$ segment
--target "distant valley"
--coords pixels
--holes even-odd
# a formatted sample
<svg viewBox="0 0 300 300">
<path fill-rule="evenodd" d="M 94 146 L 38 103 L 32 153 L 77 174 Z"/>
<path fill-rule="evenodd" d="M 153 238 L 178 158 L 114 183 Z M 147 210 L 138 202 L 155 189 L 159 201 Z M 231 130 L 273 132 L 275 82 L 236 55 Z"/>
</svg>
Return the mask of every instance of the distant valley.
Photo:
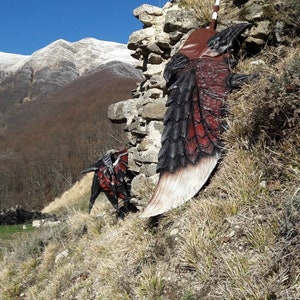
<svg viewBox="0 0 300 300">
<path fill-rule="evenodd" d="M 122 147 L 123 131 L 116 125 L 111 124 L 107 118 L 107 107 L 112 103 L 130 98 L 131 92 L 142 79 L 142 75 L 133 65 L 134 61 L 125 45 L 91 39 L 85 39 L 75 43 L 71 43 L 61 40 L 55 42 L 29 56 L 22 56 L 4 53 L 0 53 L 0 186 L 0 207 L 10 207 L 18 204 L 31 209 L 39 209 L 74 183 L 78 178 L 80 170 L 85 167 L 111 147 Z"/>
</svg>

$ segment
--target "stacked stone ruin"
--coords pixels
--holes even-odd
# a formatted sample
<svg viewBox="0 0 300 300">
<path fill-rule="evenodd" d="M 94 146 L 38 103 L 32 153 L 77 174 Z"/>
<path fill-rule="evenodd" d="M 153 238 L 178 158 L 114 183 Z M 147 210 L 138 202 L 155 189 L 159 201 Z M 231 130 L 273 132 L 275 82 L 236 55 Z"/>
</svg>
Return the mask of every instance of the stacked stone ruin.
<svg viewBox="0 0 300 300">
<path fill-rule="evenodd" d="M 129 38 L 128 47 L 132 51 L 132 56 L 137 59 L 137 68 L 143 72 L 144 79 L 133 93 L 132 99 L 119 102 L 110 106 L 108 110 L 108 116 L 111 121 L 116 122 L 124 122 L 128 140 L 131 146 L 129 150 L 129 164 L 130 170 L 134 171 L 137 175 L 132 182 L 131 192 L 134 199 L 138 205 L 144 205 L 149 199 L 152 190 L 158 179 L 156 171 L 157 158 L 161 143 L 161 135 L 163 128 L 163 119 L 166 109 L 165 105 L 166 101 L 166 94 L 165 81 L 163 77 L 163 72 L 165 65 L 178 47 L 183 36 L 193 29 L 198 27 L 199 22 L 194 12 L 190 10 L 182 10 L 176 5 L 168 3 L 162 8 L 145 4 L 134 10 L 133 14 L 144 24 L 144 28 L 131 34 Z"/>
<path fill-rule="evenodd" d="M 133 13 L 144 25 L 143 29 L 134 32 L 129 36 L 128 48 L 132 51 L 132 55 L 137 61 L 137 68 L 143 72 L 144 79 L 132 93 L 132 99 L 125 100 L 112 105 L 108 108 L 108 117 L 112 122 L 125 123 L 125 130 L 129 144 L 129 168 L 138 175 L 133 179 L 131 191 L 134 203 L 144 206 L 149 200 L 158 179 L 156 172 L 157 157 L 161 144 L 161 135 L 163 128 L 163 118 L 166 111 L 165 105 L 167 97 L 163 73 L 165 66 L 174 53 L 179 49 L 185 39 L 191 31 L 204 25 L 203 20 L 199 20 L 193 10 L 182 9 L 176 2 L 172 3 L 168 2 L 163 8 L 145 4 L 135 9 Z M 244 20 L 257 20 L 257 25 L 253 28 L 248 40 L 249 47 L 259 47 L 264 44 L 270 32 L 269 22 L 264 20 L 262 5 L 254 5 L 256 0 L 250 0 L 245 3 L 248 7 L 247 12 L 244 16 Z M 219 25 L 219 31 L 231 23 L 226 21 Z"/>
</svg>

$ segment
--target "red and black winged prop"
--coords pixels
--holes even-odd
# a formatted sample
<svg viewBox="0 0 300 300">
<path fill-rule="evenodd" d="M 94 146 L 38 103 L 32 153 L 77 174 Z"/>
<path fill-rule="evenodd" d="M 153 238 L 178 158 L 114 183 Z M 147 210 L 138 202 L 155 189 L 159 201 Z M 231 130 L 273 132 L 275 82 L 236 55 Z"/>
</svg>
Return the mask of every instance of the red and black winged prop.
<svg viewBox="0 0 300 300">
<path fill-rule="evenodd" d="M 212 21 L 210 27 L 206 29 L 198 29 L 191 33 L 179 51 L 174 55 L 166 66 L 164 73 L 168 90 L 167 110 L 164 119 L 164 128 L 161 139 L 162 145 L 158 157 L 157 171 L 160 175 L 159 182 L 149 203 L 140 217 L 150 217 L 162 214 L 173 208 L 178 207 L 196 195 L 207 181 L 210 175 L 215 168 L 221 156 L 221 143 L 220 136 L 223 128 L 222 119 L 224 108 L 224 102 L 229 92 L 251 78 L 251 75 L 242 75 L 231 73 L 230 70 L 236 65 L 237 61 L 232 54 L 239 38 L 244 31 L 250 27 L 250 23 L 242 23 L 236 24 L 220 32 L 215 31 L 216 16 L 219 6 L 216 0 Z"/>
<path fill-rule="evenodd" d="M 112 152 L 107 154 L 103 156 L 100 160 L 81 172 L 83 174 L 90 172 L 95 172 L 93 179 L 90 198 L 89 207 L 89 213 L 90 213 L 96 199 L 101 192 L 104 192 L 106 196 L 110 202 L 116 210 L 118 216 L 123 217 L 126 213 L 130 211 L 135 212 L 137 211 L 136 207 L 130 202 L 130 189 L 126 179 L 128 176 L 128 153 L 126 148 L 118 152 Z M 123 200 L 124 206 L 120 207 L 120 209 L 118 204 L 120 198 Z"/>
</svg>

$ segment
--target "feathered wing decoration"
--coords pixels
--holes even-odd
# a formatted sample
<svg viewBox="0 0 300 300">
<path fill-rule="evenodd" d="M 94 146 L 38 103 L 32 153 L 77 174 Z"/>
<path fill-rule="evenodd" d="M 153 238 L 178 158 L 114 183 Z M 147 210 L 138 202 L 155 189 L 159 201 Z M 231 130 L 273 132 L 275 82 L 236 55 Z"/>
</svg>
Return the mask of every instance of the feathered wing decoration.
<svg viewBox="0 0 300 300">
<path fill-rule="evenodd" d="M 141 217 L 150 217 L 161 214 L 184 203 L 193 197 L 203 186 L 216 166 L 221 154 L 221 146 L 220 135 L 223 127 L 221 119 L 223 114 L 224 101 L 229 91 L 250 77 L 245 75 L 230 74 L 230 67 L 236 63 L 231 55 L 227 54 L 233 46 L 235 40 L 249 27 L 250 23 L 242 23 L 233 26 L 219 33 L 215 32 L 212 28 L 206 29 L 200 29 L 193 32 L 179 51 L 166 66 L 164 74 L 167 84 L 169 95 L 166 105 L 167 109 L 164 119 L 164 130 L 162 136 L 162 146 L 159 152 L 157 170 L 160 174 L 159 182 L 149 203 Z"/>
<path fill-rule="evenodd" d="M 117 212 L 122 217 L 126 212 L 131 211 L 136 212 L 137 210 L 135 206 L 130 203 L 130 191 L 125 179 L 127 177 L 128 165 L 128 154 L 127 149 L 123 149 L 122 151 L 110 153 L 103 156 L 100 160 L 81 172 L 82 174 L 94 171 L 95 172 L 92 185 L 89 208 L 89 214 L 96 199 L 101 192 L 104 192 L 106 196 L 110 202 L 115 208 Z M 118 206 L 118 199 L 122 199 L 124 203 L 124 208 L 121 212 Z"/>
<path fill-rule="evenodd" d="M 185 202 L 193 197 L 206 182 L 214 169 L 219 159 L 219 154 L 204 157 L 201 161 L 201 168 L 198 164 L 192 165 L 192 164 L 180 169 L 173 173 L 167 172 L 161 174 L 160 179 L 150 202 L 141 216 L 146 218 L 162 214 L 185 203 Z"/>
</svg>

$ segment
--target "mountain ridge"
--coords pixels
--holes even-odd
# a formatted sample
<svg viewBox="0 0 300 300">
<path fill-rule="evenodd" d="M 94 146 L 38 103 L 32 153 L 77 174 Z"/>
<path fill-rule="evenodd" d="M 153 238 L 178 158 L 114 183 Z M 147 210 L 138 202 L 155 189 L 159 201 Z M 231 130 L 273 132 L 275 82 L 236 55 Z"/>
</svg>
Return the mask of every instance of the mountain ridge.
<svg viewBox="0 0 300 300">
<path fill-rule="evenodd" d="M 130 52 L 125 44 L 98 40 L 94 38 L 85 38 L 75 42 L 70 42 L 60 39 L 53 42 L 45 47 L 38 50 L 29 56 L 25 56 L 16 54 L 0 53 L 0 113 L 4 113 L 15 105 L 26 102 L 50 97 L 61 88 L 79 77 L 94 71 L 110 62 L 114 62 L 115 68 L 118 60 L 124 70 L 124 64 L 128 64 L 128 75 L 133 73 L 134 78 L 137 75 L 134 66 L 134 59 L 131 57 Z"/>
<path fill-rule="evenodd" d="M 92 37 L 88 37 L 74 42 L 70 42 L 63 39 L 59 39 L 42 48 L 35 51 L 30 55 L 26 55 L 2 52 L 0 52 L 0 72 L 5 71 L 10 74 L 15 72 L 25 64 L 30 62 L 31 60 L 35 60 L 35 63 L 40 63 L 45 64 L 44 58 L 49 56 L 49 52 L 61 47 L 66 46 L 72 51 L 79 63 L 80 74 L 82 75 L 84 72 L 83 66 L 81 66 L 88 56 L 90 58 L 87 62 L 95 61 L 92 67 L 102 64 L 109 61 L 116 60 L 131 64 L 135 63 L 133 58 L 130 56 L 130 52 L 125 44 L 115 42 L 99 40 Z M 94 52 L 91 58 L 91 52 Z"/>
</svg>

